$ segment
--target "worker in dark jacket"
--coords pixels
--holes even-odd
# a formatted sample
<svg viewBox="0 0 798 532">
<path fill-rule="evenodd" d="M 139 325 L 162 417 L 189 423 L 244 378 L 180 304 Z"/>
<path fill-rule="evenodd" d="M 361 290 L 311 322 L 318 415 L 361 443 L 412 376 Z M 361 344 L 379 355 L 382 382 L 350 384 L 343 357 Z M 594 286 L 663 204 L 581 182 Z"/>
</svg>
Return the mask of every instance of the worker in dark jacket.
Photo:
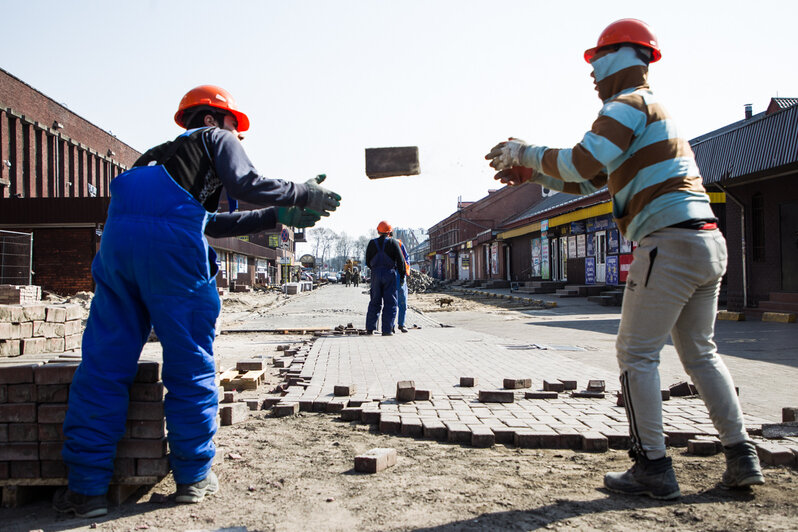
<svg viewBox="0 0 798 532">
<path fill-rule="evenodd" d="M 368 334 L 376 332 L 378 315 L 382 309 L 381 329 L 383 336 L 391 336 L 393 332 L 393 325 L 397 311 L 397 274 L 404 283 L 405 271 L 405 264 L 399 243 L 388 235 L 392 232 L 391 226 L 385 221 L 381 221 L 376 229 L 380 236 L 370 241 L 366 250 L 366 264 L 371 270 L 370 300 L 366 320 L 366 327 Z"/>
<path fill-rule="evenodd" d="M 340 196 L 319 186 L 322 176 L 301 184 L 259 176 L 242 147 L 239 132 L 248 130 L 249 118 L 239 110 L 230 94 L 222 88 L 206 85 L 190 90 L 181 101 L 174 121 L 188 130 L 174 140 L 150 149 L 127 171 L 111 182 L 111 200 L 100 249 L 91 267 L 96 287 L 82 343 L 82 361 L 70 386 L 69 406 L 64 425 L 65 444 L 61 453 L 68 467 L 69 487 L 58 491 L 53 500 L 55 510 L 93 518 L 107 513 L 106 493 L 113 473 L 116 444 L 125 432 L 130 387 L 135 377 L 140 353 L 153 327 L 163 347 L 162 379 L 167 391 L 164 402 L 170 451 L 170 464 L 177 487 L 176 502 L 195 503 L 218 490 L 218 480 L 210 468 L 215 454 L 214 442 L 218 397 L 212 346 L 220 307 L 215 278 L 218 269 L 214 250 L 209 247 L 203 232 L 217 236 L 259 231 L 279 223 L 301 227 L 310 225 L 339 206 Z M 215 214 L 223 187 L 233 208 L 237 199 L 272 207 L 246 213 Z"/>
</svg>

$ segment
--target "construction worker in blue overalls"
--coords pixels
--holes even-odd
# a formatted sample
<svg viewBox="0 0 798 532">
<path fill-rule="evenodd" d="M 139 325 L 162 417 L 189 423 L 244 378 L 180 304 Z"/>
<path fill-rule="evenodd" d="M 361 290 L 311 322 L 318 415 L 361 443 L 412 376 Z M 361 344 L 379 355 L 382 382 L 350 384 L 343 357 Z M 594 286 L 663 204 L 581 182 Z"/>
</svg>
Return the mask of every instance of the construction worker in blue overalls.
<svg viewBox="0 0 798 532">
<path fill-rule="evenodd" d="M 409 261 L 409 256 L 401 240 L 397 238 L 396 240 L 400 247 L 403 259 L 406 276 L 402 277 L 398 274 L 396 279 L 397 283 L 398 308 L 397 315 L 397 322 L 399 330 L 404 333 L 409 332 L 405 325 L 405 321 L 407 308 L 408 286 L 407 280 L 411 271 Z M 393 232 L 389 235 L 393 238 Z"/>
<path fill-rule="evenodd" d="M 226 236 L 256 232 L 281 224 L 305 228 L 337 207 L 341 196 L 319 186 L 322 176 L 301 184 L 259 176 L 243 149 L 239 133 L 248 130 L 249 118 L 238 109 L 230 93 L 219 87 L 206 85 L 190 90 L 181 101 L 174 120 L 187 131 L 174 140 L 153 148 L 140 157 L 133 168 L 111 181 L 111 200 L 100 249 L 91 267 L 96 287 L 82 343 L 82 361 L 70 385 L 69 406 L 64 425 L 65 442 L 62 454 L 68 469 L 69 486 L 56 492 L 52 504 L 57 511 L 93 518 L 107 513 L 107 489 L 113 473 L 116 445 L 125 432 L 130 387 L 136 375 L 139 355 L 153 327 L 163 347 L 162 381 L 167 391 L 164 402 L 170 463 L 177 487 L 176 502 L 197 503 L 217 491 L 220 483 L 210 468 L 216 451 L 213 440 L 217 427 L 218 392 L 212 346 L 220 304 L 215 279 L 218 270 L 215 253 L 203 235 Z M 223 187 L 233 206 L 236 198 L 258 205 L 281 206 L 251 211 L 216 214 Z"/>
<path fill-rule="evenodd" d="M 397 311 L 397 274 L 404 283 L 405 271 L 405 264 L 399 244 L 389 236 L 393 228 L 385 221 L 381 221 L 376 229 L 380 236 L 370 241 L 366 250 L 366 264 L 371 270 L 370 300 L 366 320 L 366 329 L 369 334 L 376 332 L 378 316 L 382 309 L 381 328 L 382 336 L 391 336 L 393 332 L 393 325 Z"/>
</svg>

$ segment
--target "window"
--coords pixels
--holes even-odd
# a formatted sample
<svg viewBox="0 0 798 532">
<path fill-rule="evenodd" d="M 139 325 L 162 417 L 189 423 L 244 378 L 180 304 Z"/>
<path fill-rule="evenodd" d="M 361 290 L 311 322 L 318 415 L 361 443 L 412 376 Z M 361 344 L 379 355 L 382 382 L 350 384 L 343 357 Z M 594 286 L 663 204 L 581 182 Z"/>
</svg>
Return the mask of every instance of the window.
<svg viewBox="0 0 798 532">
<path fill-rule="evenodd" d="M 765 220 L 764 197 L 761 193 L 757 193 L 752 198 L 751 216 L 752 236 L 752 260 L 756 262 L 761 262 L 765 261 Z"/>
</svg>

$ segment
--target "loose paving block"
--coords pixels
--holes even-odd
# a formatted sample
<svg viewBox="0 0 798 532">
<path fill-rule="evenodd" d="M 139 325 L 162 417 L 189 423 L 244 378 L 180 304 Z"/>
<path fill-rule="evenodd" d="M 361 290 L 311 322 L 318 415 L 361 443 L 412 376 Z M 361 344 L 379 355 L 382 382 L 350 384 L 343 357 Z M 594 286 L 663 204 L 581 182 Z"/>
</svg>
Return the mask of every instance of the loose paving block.
<svg viewBox="0 0 798 532">
<path fill-rule="evenodd" d="M 745 314 L 742 312 L 732 312 L 723 310 L 717 312 L 717 320 L 738 321 L 745 321 Z"/>
<path fill-rule="evenodd" d="M 260 410 L 261 405 L 261 401 L 258 399 L 248 399 L 244 401 L 250 411 L 255 411 Z"/>
<path fill-rule="evenodd" d="M 478 378 L 476 377 L 460 377 L 459 382 L 460 380 L 460 387 L 474 387 L 478 385 Z"/>
<path fill-rule="evenodd" d="M 494 432 L 486 425 L 481 425 L 479 426 L 470 426 L 471 432 L 471 445 L 474 447 L 484 448 L 493 446 L 496 442 L 496 437 Z"/>
<path fill-rule="evenodd" d="M 367 424 L 380 424 L 382 414 L 381 411 L 375 408 L 363 408 L 361 414 L 361 422 Z"/>
<path fill-rule="evenodd" d="M 479 401 L 485 403 L 512 403 L 514 400 L 514 395 L 512 391 L 502 390 L 479 390 Z"/>
<path fill-rule="evenodd" d="M 694 439 L 697 434 L 695 431 L 673 430 L 664 430 L 667 437 L 667 443 L 671 446 L 682 447 L 687 446 L 687 442 L 691 439 Z"/>
<path fill-rule="evenodd" d="M 564 386 L 564 390 L 576 390 L 578 385 L 577 386 L 577 381 L 573 379 L 558 379 L 563 385 Z"/>
<path fill-rule="evenodd" d="M 798 408 L 792 407 L 783 407 L 782 410 L 782 422 L 789 422 L 798 421 Z"/>
<path fill-rule="evenodd" d="M 235 392 L 229 391 L 230 392 L 226 391 L 223 394 L 222 399 L 219 403 L 226 404 L 235 402 Z"/>
<path fill-rule="evenodd" d="M 399 176 L 419 175 L 420 174 L 418 152 L 418 147 L 412 146 L 404 147 L 366 148 L 365 155 L 366 175 L 371 179 Z"/>
<path fill-rule="evenodd" d="M 265 369 L 265 365 L 263 359 L 248 359 L 236 362 L 236 368 L 239 372 L 256 371 L 260 371 Z"/>
<path fill-rule="evenodd" d="M 776 466 L 785 465 L 791 465 L 795 462 L 796 458 L 793 452 L 788 447 L 774 443 L 756 443 L 757 453 L 761 461 L 767 465 L 772 465 Z"/>
<path fill-rule="evenodd" d="M 397 454 L 395 449 L 391 448 L 375 448 L 355 457 L 354 464 L 355 471 L 365 473 L 376 473 L 393 466 L 397 463 Z"/>
<path fill-rule="evenodd" d="M 263 399 L 262 404 L 262 409 L 266 410 L 271 408 L 282 400 L 282 395 L 273 394 L 275 395 L 268 395 Z M 305 411 L 312 411 L 313 400 L 308 401 L 299 401 L 300 406 L 300 410 Z M 303 406 L 303 402 L 305 403 Z"/>
<path fill-rule="evenodd" d="M 313 412 L 327 412 L 327 407 L 331 399 L 330 397 L 320 397 L 315 399 L 313 405 Z"/>
<path fill-rule="evenodd" d="M 557 391 L 528 391 L 530 392 L 525 392 L 524 397 L 526 399 L 557 399 L 559 395 Z"/>
<path fill-rule="evenodd" d="M 597 391 L 584 390 L 582 391 L 575 391 L 571 393 L 571 397 L 578 398 L 583 398 L 600 399 L 605 397 L 605 393 Z"/>
<path fill-rule="evenodd" d="M 588 380 L 587 391 L 598 392 L 604 392 L 606 387 L 605 380 Z"/>
<path fill-rule="evenodd" d="M 445 424 L 436 418 L 437 419 L 421 419 L 423 438 L 439 441 L 446 441 L 448 438 L 448 430 Z"/>
<path fill-rule="evenodd" d="M 221 406 L 219 409 L 221 420 L 221 425 L 227 426 L 239 423 L 245 420 L 249 417 L 249 410 L 245 403 L 232 403 L 232 404 Z"/>
<path fill-rule="evenodd" d="M 346 406 L 348 402 L 347 398 L 339 397 L 335 397 L 327 403 L 326 412 L 329 413 L 340 413 Z"/>
<path fill-rule="evenodd" d="M 293 416 L 299 413 L 299 401 L 283 401 L 276 404 L 273 408 L 273 412 L 276 417 L 282 417 Z"/>
<path fill-rule="evenodd" d="M 693 395 L 693 390 L 690 385 L 691 384 L 684 381 L 677 383 L 670 386 L 669 389 L 671 397 L 683 397 Z"/>
<path fill-rule="evenodd" d="M 416 389 L 415 392 L 414 401 L 427 401 L 431 400 L 432 396 L 430 391 L 428 390 L 422 390 Z"/>
<path fill-rule="evenodd" d="M 717 454 L 719 451 L 715 442 L 710 440 L 694 439 L 690 439 L 687 443 L 687 452 L 699 456 L 711 456 Z"/>
<path fill-rule="evenodd" d="M 415 385 L 414 381 L 397 381 L 396 396 L 397 401 L 413 401 L 415 398 Z"/>
<path fill-rule="evenodd" d="M 386 434 L 396 434 L 400 433 L 401 429 L 401 419 L 398 415 L 390 414 L 384 414 L 380 416 L 379 423 L 379 432 Z"/>
<path fill-rule="evenodd" d="M 789 323 L 795 323 L 798 316 L 798 314 L 794 313 L 782 312 L 764 312 L 762 316 L 761 321 L 766 322 Z"/>
<path fill-rule="evenodd" d="M 166 455 L 167 445 L 165 438 L 160 440 L 150 439 L 123 439 L 118 442 L 116 458 L 159 458 Z"/>
<path fill-rule="evenodd" d="M 168 458 L 164 457 L 162 458 L 140 458 L 136 460 L 136 476 L 147 476 L 164 477 L 169 473 L 170 469 Z"/>
<path fill-rule="evenodd" d="M 48 343 L 46 338 L 26 338 L 21 340 L 21 349 L 22 355 L 31 355 L 40 354 L 48 352 L 47 347 Z"/>
<path fill-rule="evenodd" d="M 416 437 L 423 437 L 423 428 L 422 421 L 418 418 L 405 418 L 404 416 L 400 416 L 401 422 L 401 426 L 400 433 L 405 436 Z"/>
<path fill-rule="evenodd" d="M 603 430 L 599 432 L 607 438 L 609 447 L 613 449 L 622 450 L 626 450 L 630 448 L 631 444 L 631 440 L 630 435 L 626 432 L 614 430 Z"/>
<path fill-rule="evenodd" d="M 609 448 L 609 441 L 607 437 L 597 432 L 588 432 L 582 434 L 582 450 L 589 452 L 606 452 Z"/>
<path fill-rule="evenodd" d="M 64 351 L 65 343 L 64 338 L 47 338 L 45 346 L 45 352 L 50 353 L 60 353 Z"/>
<path fill-rule="evenodd" d="M 773 424 L 762 424 L 762 436 L 769 439 L 781 439 L 781 438 L 798 436 L 798 422 L 792 421 L 793 422 L 788 422 Z"/>
<path fill-rule="evenodd" d="M 546 391 L 562 392 L 565 391 L 565 387 L 564 383 L 560 382 L 559 380 L 551 379 L 543 379 L 543 390 Z"/>
<path fill-rule="evenodd" d="M 128 408 L 128 420 L 158 420 L 164 418 L 164 407 L 162 401 L 152 402 L 130 401 Z"/>
<path fill-rule="evenodd" d="M 532 383 L 532 378 L 507 378 L 503 380 L 503 387 L 506 389 L 518 389 L 527 388 L 531 387 Z"/>
<path fill-rule="evenodd" d="M 137 373 L 133 382 L 142 382 L 153 383 L 161 380 L 160 367 L 160 363 L 153 361 L 139 361 Z"/>
<path fill-rule="evenodd" d="M 7 403 L 3 404 L 0 404 L 0 423 L 28 423 L 36 421 L 36 415 L 37 411 L 35 403 Z"/>
<path fill-rule="evenodd" d="M 341 397 L 348 397 L 354 394 L 356 390 L 356 386 L 353 384 L 348 384 L 344 385 L 334 385 L 334 395 Z"/>
<path fill-rule="evenodd" d="M 661 397 L 662 401 L 666 401 L 670 400 L 671 394 L 669 389 L 665 389 L 661 390 Z"/>
<path fill-rule="evenodd" d="M 344 421 L 360 421 L 361 418 L 362 408 L 356 407 L 346 407 L 341 410 L 341 419 Z"/>
<path fill-rule="evenodd" d="M 452 443 L 471 444 L 471 429 L 465 423 L 457 422 L 446 423 L 448 432 L 447 435 L 447 441 Z"/>
</svg>

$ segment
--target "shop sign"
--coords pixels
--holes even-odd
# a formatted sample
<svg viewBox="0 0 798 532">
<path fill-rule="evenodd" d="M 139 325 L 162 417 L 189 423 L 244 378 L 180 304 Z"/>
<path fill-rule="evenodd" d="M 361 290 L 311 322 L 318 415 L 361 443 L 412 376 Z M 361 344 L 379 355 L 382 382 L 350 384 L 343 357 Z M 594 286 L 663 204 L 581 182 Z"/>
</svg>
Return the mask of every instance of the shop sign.
<svg viewBox="0 0 798 532">
<path fill-rule="evenodd" d="M 531 277 L 540 277 L 542 273 L 542 260 L 541 239 L 531 239 Z"/>
<path fill-rule="evenodd" d="M 568 257 L 577 258 L 577 249 L 576 236 L 567 236 L 568 250 Z"/>
<path fill-rule="evenodd" d="M 615 285 L 619 284 L 619 257 L 616 255 L 611 255 L 606 257 L 606 272 L 605 283 L 609 285 Z"/>
<path fill-rule="evenodd" d="M 587 257 L 585 260 L 585 284 L 595 284 L 596 262 L 595 257 Z"/>
<path fill-rule="evenodd" d="M 546 280 L 550 278 L 549 267 L 549 244 L 548 239 L 544 237 L 541 240 L 541 275 L 542 279 Z"/>
<path fill-rule="evenodd" d="M 585 233 L 585 222 L 580 220 L 581 221 L 577 221 L 571 222 L 570 226 L 570 230 L 571 234 L 574 234 Z"/>
<path fill-rule="evenodd" d="M 608 248 L 608 253 L 615 254 L 619 253 L 619 231 L 616 229 L 612 229 L 608 231 L 608 240 L 607 244 Z"/>
<path fill-rule="evenodd" d="M 587 235 L 583 234 L 576 235 L 577 247 L 577 258 L 584 258 L 586 255 L 586 236 Z"/>
<path fill-rule="evenodd" d="M 633 260 L 633 255 L 628 254 L 618 256 L 619 264 L 619 280 L 621 283 L 625 283 Z"/>
<path fill-rule="evenodd" d="M 276 248 L 279 247 L 279 235 L 275 234 L 269 234 L 268 237 L 268 247 L 272 248 Z"/>
<path fill-rule="evenodd" d="M 586 256 L 595 256 L 594 235 L 593 233 L 588 233 L 586 237 Z"/>
</svg>

